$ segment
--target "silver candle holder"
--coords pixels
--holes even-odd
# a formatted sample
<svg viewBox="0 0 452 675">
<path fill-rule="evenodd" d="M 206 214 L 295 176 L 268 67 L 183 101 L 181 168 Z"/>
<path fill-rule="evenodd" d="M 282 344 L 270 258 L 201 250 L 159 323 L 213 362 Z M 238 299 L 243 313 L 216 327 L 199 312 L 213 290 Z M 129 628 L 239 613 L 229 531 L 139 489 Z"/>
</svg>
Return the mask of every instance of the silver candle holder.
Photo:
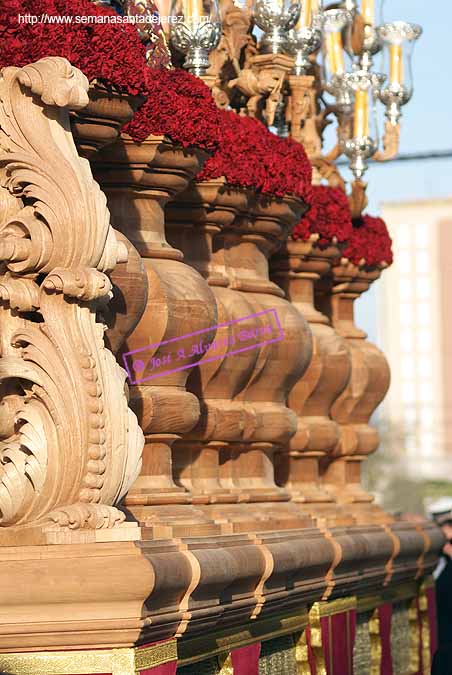
<svg viewBox="0 0 452 675">
<path fill-rule="evenodd" d="M 350 137 L 341 138 L 341 149 L 350 161 L 349 166 L 354 175 L 357 180 L 361 179 L 368 168 L 368 160 L 376 154 L 378 147 L 378 129 L 376 117 L 375 101 L 382 84 L 386 78 L 385 74 L 371 73 L 365 70 L 355 70 L 354 72 L 347 74 L 346 84 L 353 105 L 359 92 L 366 92 L 368 97 L 366 112 L 368 123 L 368 129 L 361 133 L 355 133 L 355 128 L 353 124 L 353 131 Z M 370 122 L 373 127 L 373 132 L 370 131 Z M 355 116 L 358 113 L 355 107 Z"/>
<path fill-rule="evenodd" d="M 379 35 L 385 47 L 387 55 L 387 61 L 389 61 L 388 70 L 391 71 L 391 48 L 400 48 L 403 61 L 403 81 L 394 81 L 391 76 L 386 86 L 381 88 L 379 94 L 379 98 L 386 107 L 386 111 L 385 115 L 392 125 L 396 125 L 402 114 L 401 108 L 408 103 L 412 96 L 413 90 L 412 82 L 411 61 L 413 48 L 415 43 L 422 34 L 422 28 L 418 25 L 402 21 L 395 21 L 395 22 L 383 24 L 378 30 Z"/>
<path fill-rule="evenodd" d="M 314 16 L 310 27 L 294 28 L 289 31 L 287 38 L 288 49 L 295 58 L 295 64 L 293 70 L 294 75 L 302 75 L 306 74 L 311 66 L 310 55 L 314 53 L 321 47 L 324 18 L 323 13 L 320 12 Z"/>
<path fill-rule="evenodd" d="M 288 36 L 288 32 L 295 26 L 300 14 L 301 7 L 299 2 L 289 3 L 281 2 L 281 5 L 275 0 L 257 0 L 254 7 L 254 18 L 257 25 L 265 33 L 260 44 L 262 50 L 275 54 L 289 51 Z"/>
<path fill-rule="evenodd" d="M 208 55 L 218 46 L 221 36 L 221 23 L 217 22 L 211 22 L 209 19 L 191 27 L 183 22 L 179 22 L 170 28 L 170 40 L 174 48 L 186 55 L 183 67 L 196 76 L 201 76 L 205 74 L 210 65 Z"/>
</svg>

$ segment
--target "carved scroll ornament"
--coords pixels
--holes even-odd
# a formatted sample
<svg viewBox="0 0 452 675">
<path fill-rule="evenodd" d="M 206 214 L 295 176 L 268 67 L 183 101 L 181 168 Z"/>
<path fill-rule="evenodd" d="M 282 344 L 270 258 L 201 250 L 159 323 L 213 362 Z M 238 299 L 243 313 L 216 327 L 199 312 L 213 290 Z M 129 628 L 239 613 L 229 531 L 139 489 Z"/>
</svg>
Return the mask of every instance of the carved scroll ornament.
<svg viewBox="0 0 452 675">
<path fill-rule="evenodd" d="M 49 528 L 109 528 L 124 520 L 124 514 L 113 506 L 124 496 L 140 469 L 143 436 L 133 412 L 128 408 L 124 373 L 104 344 L 102 310 L 111 297 L 111 282 L 106 274 L 128 255 L 123 243 L 118 242 L 110 225 L 105 197 L 92 177 L 88 161 L 78 156 L 69 127 L 69 111 L 86 106 L 88 83 L 84 75 L 63 58 L 49 57 L 20 69 L 11 67 L 3 70 L 0 82 L 0 349 L 0 526 L 45 525 Z"/>
</svg>

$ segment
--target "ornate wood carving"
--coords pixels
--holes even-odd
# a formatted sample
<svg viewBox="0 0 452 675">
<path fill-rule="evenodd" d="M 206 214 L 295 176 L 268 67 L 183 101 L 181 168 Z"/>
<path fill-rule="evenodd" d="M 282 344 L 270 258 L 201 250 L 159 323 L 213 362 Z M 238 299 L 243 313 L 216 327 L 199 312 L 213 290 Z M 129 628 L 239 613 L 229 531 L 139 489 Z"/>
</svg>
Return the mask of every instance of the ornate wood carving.
<svg viewBox="0 0 452 675">
<path fill-rule="evenodd" d="M 317 92 L 315 84 L 315 78 L 312 76 L 303 76 L 289 75 L 288 80 L 290 89 L 289 110 L 288 120 L 290 123 L 290 134 L 293 139 L 303 144 L 305 150 L 309 157 L 320 157 L 322 142 L 320 134 L 319 123 L 317 112 Z"/>
<path fill-rule="evenodd" d="M 283 88 L 288 74 L 293 66 L 293 58 L 282 54 L 258 54 L 250 57 L 248 68 L 244 68 L 236 79 L 231 81 L 230 85 L 236 87 L 248 97 L 246 105 L 248 115 L 252 117 L 262 117 L 268 127 L 273 125 L 278 106 L 282 99 Z"/>
<path fill-rule="evenodd" d="M 367 184 L 362 181 L 358 180 L 354 180 L 352 184 L 352 188 L 351 193 L 349 196 L 349 201 L 351 212 L 352 218 L 359 218 L 364 211 L 368 203 L 367 195 L 366 194 Z"/>
<path fill-rule="evenodd" d="M 388 119 L 385 122 L 385 132 L 383 138 L 383 150 L 376 152 L 372 159 L 381 162 L 391 160 L 398 155 L 400 143 L 400 125 L 391 123 Z"/>
<path fill-rule="evenodd" d="M 95 529 L 116 527 L 126 516 L 113 506 L 122 499 L 140 470 L 143 437 L 134 414 L 129 410 L 125 390 L 125 374 L 103 342 L 102 308 L 108 304 L 111 284 L 107 275 L 128 253 L 110 226 L 105 197 L 92 177 L 88 162 L 78 156 L 69 128 L 68 110 L 82 108 L 87 102 L 88 82 L 81 72 L 71 67 L 65 59 L 52 57 L 21 68 L 5 68 L 0 81 L 0 169 L 1 173 L 0 254 L 2 261 L 0 318 L 2 329 L 0 372 L 3 406 L 0 436 L 0 523 L 26 535 L 31 530 L 44 541 L 76 540 L 76 530 L 84 530 L 83 540 L 96 539 Z M 3 542 L 12 535 L 7 528 L 0 535 Z"/>
<path fill-rule="evenodd" d="M 207 72 L 207 77 L 211 80 L 212 93 L 219 107 L 226 107 L 229 103 L 234 90 L 229 80 L 239 75 L 242 67 L 242 52 L 247 45 L 254 41 L 250 34 L 251 14 L 250 12 L 235 5 L 232 0 L 227 0 L 221 3 L 222 27 L 222 35 L 218 47 L 210 53 L 209 58 L 211 65 Z"/>
<path fill-rule="evenodd" d="M 367 421 L 387 386 L 387 369 L 382 356 L 353 324 L 352 302 L 375 278 L 372 272 L 336 265 L 331 285 L 320 286 L 337 252 L 319 251 L 291 242 L 274 267 L 293 304 L 268 277 L 268 261 L 301 214 L 297 200 L 265 199 L 226 188 L 221 180 L 186 189 L 204 157 L 152 136 L 139 147 L 126 136 L 114 141 L 122 114 L 111 100 L 98 115 L 86 108 L 87 81 L 63 59 L 50 58 L 22 69 L 6 69 L 0 82 L 0 519 L 0 593 L 4 610 L 0 643 L 3 650 L 42 650 L 113 646 L 222 631 L 222 640 L 243 623 L 259 639 L 287 625 L 304 605 L 336 593 L 380 592 L 383 584 L 412 580 L 431 570 L 442 539 L 432 525 L 389 522 L 369 501 L 358 482 L 357 468 L 378 441 Z M 119 541 L 138 537 L 136 524 L 119 524 L 124 516 L 115 507 L 137 473 L 143 438 L 127 402 L 124 373 L 104 343 L 104 332 L 113 351 L 139 348 L 266 309 L 277 309 L 285 340 L 249 352 L 196 367 L 130 387 L 132 400 L 146 434 L 145 465 L 128 498 L 128 506 L 143 524 L 140 542 Z M 326 488 L 360 520 L 360 527 L 326 529 L 333 520 L 325 511 L 316 529 L 300 501 L 310 496 L 309 513 L 320 512 Z M 110 226 L 105 201 L 85 161 L 78 157 L 70 132 L 69 109 L 77 111 L 72 124 L 82 153 L 89 154 L 107 193 L 116 231 Z M 273 457 L 287 447 L 291 477 L 284 490 L 275 484 Z M 315 159 L 318 180 L 342 181 L 333 165 L 321 157 Z M 311 300 L 315 284 L 332 320 L 335 334 Z M 90 131 L 91 117 L 106 120 L 109 133 Z M 347 370 L 344 355 L 353 354 L 351 379 L 338 397 Z M 326 462 L 323 486 L 314 477 L 320 457 Z M 329 512 L 342 513 L 336 503 L 326 502 Z M 148 355 L 165 355 L 161 345 Z M 163 208 L 171 198 L 166 225 Z"/>
</svg>

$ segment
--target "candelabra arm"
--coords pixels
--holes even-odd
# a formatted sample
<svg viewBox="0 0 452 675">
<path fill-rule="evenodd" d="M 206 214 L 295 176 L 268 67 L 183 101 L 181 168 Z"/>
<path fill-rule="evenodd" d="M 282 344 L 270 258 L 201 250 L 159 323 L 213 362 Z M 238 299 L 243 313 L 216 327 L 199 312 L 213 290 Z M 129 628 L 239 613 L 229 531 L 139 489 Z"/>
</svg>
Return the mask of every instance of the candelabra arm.
<svg viewBox="0 0 452 675">
<path fill-rule="evenodd" d="M 352 183 L 351 193 L 348 197 L 352 216 L 353 219 L 358 218 L 361 216 L 368 203 L 368 199 L 366 193 L 367 185 L 368 184 L 358 179 Z"/>
<path fill-rule="evenodd" d="M 393 125 L 388 119 L 385 123 L 385 133 L 383 139 L 383 151 L 378 151 L 373 157 L 374 161 L 382 162 L 390 160 L 398 155 L 400 143 L 400 125 L 397 123 Z"/>
<path fill-rule="evenodd" d="M 310 157 L 314 171 L 313 178 L 313 183 L 318 184 L 322 179 L 327 181 L 328 185 L 335 188 L 341 188 L 345 193 L 345 182 L 335 164 L 324 157 L 318 156 L 320 157 Z"/>
<path fill-rule="evenodd" d="M 336 128 L 337 136 L 337 143 L 325 156 L 328 161 L 336 161 L 343 153 L 343 141 L 350 138 L 352 134 L 351 131 L 351 121 L 348 116 L 344 115 L 334 107 L 327 107 L 323 112 L 323 116 L 326 117 L 330 112 L 334 112 L 336 114 L 338 123 Z"/>
</svg>

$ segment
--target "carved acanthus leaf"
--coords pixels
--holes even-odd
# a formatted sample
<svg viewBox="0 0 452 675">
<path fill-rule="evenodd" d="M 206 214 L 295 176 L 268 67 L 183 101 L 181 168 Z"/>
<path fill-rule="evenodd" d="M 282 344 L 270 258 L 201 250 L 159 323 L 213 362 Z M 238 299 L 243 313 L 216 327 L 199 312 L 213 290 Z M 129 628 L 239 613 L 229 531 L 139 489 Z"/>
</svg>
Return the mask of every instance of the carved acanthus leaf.
<svg viewBox="0 0 452 675">
<path fill-rule="evenodd" d="M 78 156 L 69 127 L 68 111 L 87 105 L 88 80 L 64 59 L 51 56 L 23 68 L 5 68 L 0 83 L 0 255 L 4 263 L 0 271 L 0 330 L 1 336 L 0 389 L 9 407 L 0 418 L 0 525 L 28 525 L 49 519 L 63 527 L 112 527 L 123 520 L 123 515 L 113 507 L 124 495 L 139 472 L 144 438 L 134 415 L 128 407 L 125 386 L 125 375 L 104 343 L 104 327 L 96 315 L 111 297 L 111 283 L 107 275 L 124 256 L 124 243 L 118 242 L 110 225 L 105 196 L 93 178 L 88 161 Z"/>
</svg>

